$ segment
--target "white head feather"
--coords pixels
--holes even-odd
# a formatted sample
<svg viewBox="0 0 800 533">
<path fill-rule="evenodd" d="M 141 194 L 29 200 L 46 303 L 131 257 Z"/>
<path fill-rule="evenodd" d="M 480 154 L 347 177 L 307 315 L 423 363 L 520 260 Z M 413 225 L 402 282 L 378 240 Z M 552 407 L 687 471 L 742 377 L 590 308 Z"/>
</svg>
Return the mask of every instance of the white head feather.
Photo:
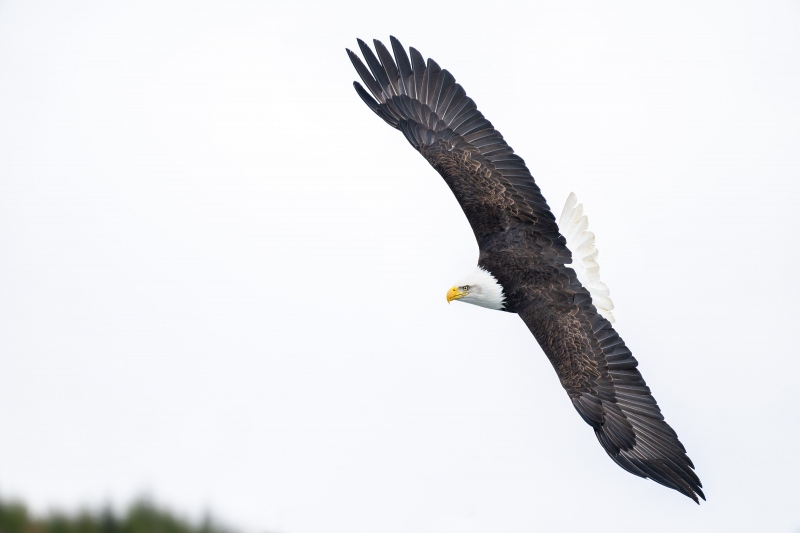
<svg viewBox="0 0 800 533">
<path fill-rule="evenodd" d="M 476 269 L 460 281 L 456 286 L 457 290 L 466 294 L 457 299 L 460 301 L 491 309 L 499 310 L 505 307 L 504 303 L 505 299 L 503 288 L 494 276 L 486 270 L 480 267 L 476 267 Z"/>
</svg>

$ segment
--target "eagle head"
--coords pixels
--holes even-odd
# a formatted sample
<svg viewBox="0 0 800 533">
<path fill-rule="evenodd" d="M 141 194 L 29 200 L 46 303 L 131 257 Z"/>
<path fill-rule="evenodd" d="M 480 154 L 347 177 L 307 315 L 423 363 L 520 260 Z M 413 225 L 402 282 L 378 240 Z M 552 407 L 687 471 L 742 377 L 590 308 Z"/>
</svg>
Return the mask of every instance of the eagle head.
<svg viewBox="0 0 800 533">
<path fill-rule="evenodd" d="M 503 288 L 494 276 L 488 271 L 478 266 L 473 272 L 447 291 L 446 298 L 449 303 L 455 300 L 459 300 L 468 303 L 491 309 L 499 310 L 505 307 L 504 303 L 505 299 Z"/>
</svg>

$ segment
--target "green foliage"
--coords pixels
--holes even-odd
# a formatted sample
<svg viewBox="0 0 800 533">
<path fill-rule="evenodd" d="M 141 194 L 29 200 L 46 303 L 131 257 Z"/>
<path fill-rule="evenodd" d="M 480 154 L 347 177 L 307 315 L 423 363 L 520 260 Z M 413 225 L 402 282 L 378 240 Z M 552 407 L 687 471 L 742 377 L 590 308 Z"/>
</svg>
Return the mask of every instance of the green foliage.
<svg viewBox="0 0 800 533">
<path fill-rule="evenodd" d="M 14 501 L 8 502 L 0 500 L 0 533 L 236 533 L 233 529 L 215 523 L 209 516 L 198 524 L 177 516 L 146 499 L 141 499 L 129 507 L 124 514 L 119 515 L 109 508 L 91 511 L 86 510 L 70 515 L 59 512 L 52 512 L 44 517 L 32 516 L 24 504 Z"/>
</svg>

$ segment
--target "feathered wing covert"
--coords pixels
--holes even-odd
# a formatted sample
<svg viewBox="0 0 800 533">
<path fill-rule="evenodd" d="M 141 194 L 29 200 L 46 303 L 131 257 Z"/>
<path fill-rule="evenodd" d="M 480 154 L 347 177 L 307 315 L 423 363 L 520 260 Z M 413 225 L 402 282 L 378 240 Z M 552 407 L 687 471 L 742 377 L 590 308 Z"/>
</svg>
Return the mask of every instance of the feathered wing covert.
<svg viewBox="0 0 800 533">
<path fill-rule="evenodd" d="M 346 51 L 369 92 L 355 81 L 356 92 L 375 113 L 402 133 L 442 176 L 461 205 L 480 246 L 479 265 L 493 274 L 505 289 L 507 310 L 519 314 L 543 349 L 579 414 L 594 430 L 600 444 L 618 465 L 636 475 L 648 478 L 680 492 L 696 501 L 704 496 L 694 468 L 675 432 L 666 422 L 636 367 L 638 363 L 607 320 L 600 315 L 570 266 L 571 255 L 551 211 L 523 160 L 511 149 L 451 75 L 430 59 L 426 60 L 412 47 L 408 56 L 398 39 L 390 38 L 394 57 L 380 41 L 374 41 L 376 54 L 362 40 L 357 40 L 367 66 L 350 50 Z"/>
</svg>

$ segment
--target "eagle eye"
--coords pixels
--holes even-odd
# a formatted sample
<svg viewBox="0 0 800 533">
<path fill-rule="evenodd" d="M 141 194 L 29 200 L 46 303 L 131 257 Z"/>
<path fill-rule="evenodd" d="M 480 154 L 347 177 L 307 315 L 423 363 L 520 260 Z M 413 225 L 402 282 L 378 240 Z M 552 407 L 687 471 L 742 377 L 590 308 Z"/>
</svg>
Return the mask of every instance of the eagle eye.
<svg viewBox="0 0 800 533">
<path fill-rule="evenodd" d="M 464 291 L 468 291 L 470 288 L 470 286 L 468 285 L 466 285 L 462 287 L 463 292 Z"/>
</svg>

